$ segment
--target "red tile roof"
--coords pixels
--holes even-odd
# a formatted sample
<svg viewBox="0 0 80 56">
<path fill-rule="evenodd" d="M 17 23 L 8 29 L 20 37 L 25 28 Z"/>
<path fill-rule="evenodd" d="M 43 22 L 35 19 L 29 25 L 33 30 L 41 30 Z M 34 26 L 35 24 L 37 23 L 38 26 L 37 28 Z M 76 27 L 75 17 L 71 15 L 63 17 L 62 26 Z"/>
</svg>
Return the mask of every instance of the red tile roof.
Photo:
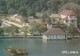
<svg viewBox="0 0 80 56">
<path fill-rule="evenodd" d="M 73 10 L 63 10 L 59 13 L 62 14 L 68 15 L 72 16 L 73 14 L 73 16 L 76 15 Z"/>
<path fill-rule="evenodd" d="M 42 33 L 46 35 L 57 34 L 65 34 L 63 30 L 59 28 L 51 28 L 53 29 L 48 29 L 46 32 Z"/>
</svg>

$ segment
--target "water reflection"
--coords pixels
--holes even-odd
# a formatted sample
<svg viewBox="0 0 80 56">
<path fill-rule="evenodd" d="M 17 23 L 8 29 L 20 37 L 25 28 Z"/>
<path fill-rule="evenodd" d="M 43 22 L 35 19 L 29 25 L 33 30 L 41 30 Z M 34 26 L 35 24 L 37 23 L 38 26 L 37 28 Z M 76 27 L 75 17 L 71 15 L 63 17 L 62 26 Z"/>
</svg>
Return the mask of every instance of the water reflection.
<svg viewBox="0 0 80 56">
<path fill-rule="evenodd" d="M 80 44 L 80 40 L 70 40 L 64 41 L 66 40 L 56 41 L 49 41 L 38 39 L 14 39 L 10 40 L 0 40 L 1 44 L 0 42 L 0 50 L 2 54 L 1 56 L 9 56 L 4 53 L 6 52 L 1 51 L 5 48 L 11 46 L 17 47 L 25 49 L 29 52 L 29 55 L 27 56 L 74 56 L 71 54 L 62 54 L 62 51 L 65 50 L 69 50 L 74 51 L 75 50 L 80 52 Z M 79 54 L 76 56 L 80 56 L 80 53 Z"/>
</svg>

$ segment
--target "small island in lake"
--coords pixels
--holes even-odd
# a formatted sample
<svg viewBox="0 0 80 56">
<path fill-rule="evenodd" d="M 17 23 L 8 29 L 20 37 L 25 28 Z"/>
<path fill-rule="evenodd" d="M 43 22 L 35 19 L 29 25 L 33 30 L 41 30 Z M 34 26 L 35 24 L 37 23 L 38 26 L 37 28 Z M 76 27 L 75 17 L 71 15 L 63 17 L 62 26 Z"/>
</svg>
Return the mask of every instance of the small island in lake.
<svg viewBox="0 0 80 56">
<path fill-rule="evenodd" d="M 28 52 L 25 50 L 24 50 L 17 48 L 5 48 L 4 51 L 5 51 L 11 55 L 12 56 L 16 56 L 23 55 L 21 56 L 25 55 L 28 55 Z"/>
</svg>

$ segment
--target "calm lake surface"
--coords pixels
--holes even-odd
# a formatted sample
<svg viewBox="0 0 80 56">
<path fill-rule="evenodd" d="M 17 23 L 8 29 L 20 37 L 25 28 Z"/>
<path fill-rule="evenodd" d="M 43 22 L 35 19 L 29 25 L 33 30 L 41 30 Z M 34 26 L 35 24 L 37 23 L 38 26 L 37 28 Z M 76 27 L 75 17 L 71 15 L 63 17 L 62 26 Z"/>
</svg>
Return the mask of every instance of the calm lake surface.
<svg viewBox="0 0 80 56">
<path fill-rule="evenodd" d="M 29 52 L 28 56 L 80 56 L 80 46 L 80 40 L 66 40 L 68 41 L 62 40 L 56 40 L 50 41 L 46 41 L 39 39 L 7 39 L 3 40 L 0 40 L 0 56 L 11 56 L 9 54 L 3 51 L 3 49 L 8 47 L 11 46 L 18 47 L 24 49 L 25 49 Z M 64 50 L 69 51 L 78 51 L 79 53 L 77 54 L 62 54 L 62 51 L 66 51 Z"/>
</svg>

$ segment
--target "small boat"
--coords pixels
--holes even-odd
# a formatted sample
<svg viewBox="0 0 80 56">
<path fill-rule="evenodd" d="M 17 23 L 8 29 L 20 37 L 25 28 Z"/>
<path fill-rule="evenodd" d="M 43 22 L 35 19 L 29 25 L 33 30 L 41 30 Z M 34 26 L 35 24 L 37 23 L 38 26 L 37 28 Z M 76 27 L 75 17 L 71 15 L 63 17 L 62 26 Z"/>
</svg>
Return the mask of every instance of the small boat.
<svg viewBox="0 0 80 56">
<path fill-rule="evenodd" d="M 11 56 L 15 56 L 22 55 L 20 56 L 27 55 L 28 55 L 28 52 L 25 50 L 24 50 L 17 48 L 5 48 L 4 51 L 5 51 L 11 55 Z"/>
</svg>

